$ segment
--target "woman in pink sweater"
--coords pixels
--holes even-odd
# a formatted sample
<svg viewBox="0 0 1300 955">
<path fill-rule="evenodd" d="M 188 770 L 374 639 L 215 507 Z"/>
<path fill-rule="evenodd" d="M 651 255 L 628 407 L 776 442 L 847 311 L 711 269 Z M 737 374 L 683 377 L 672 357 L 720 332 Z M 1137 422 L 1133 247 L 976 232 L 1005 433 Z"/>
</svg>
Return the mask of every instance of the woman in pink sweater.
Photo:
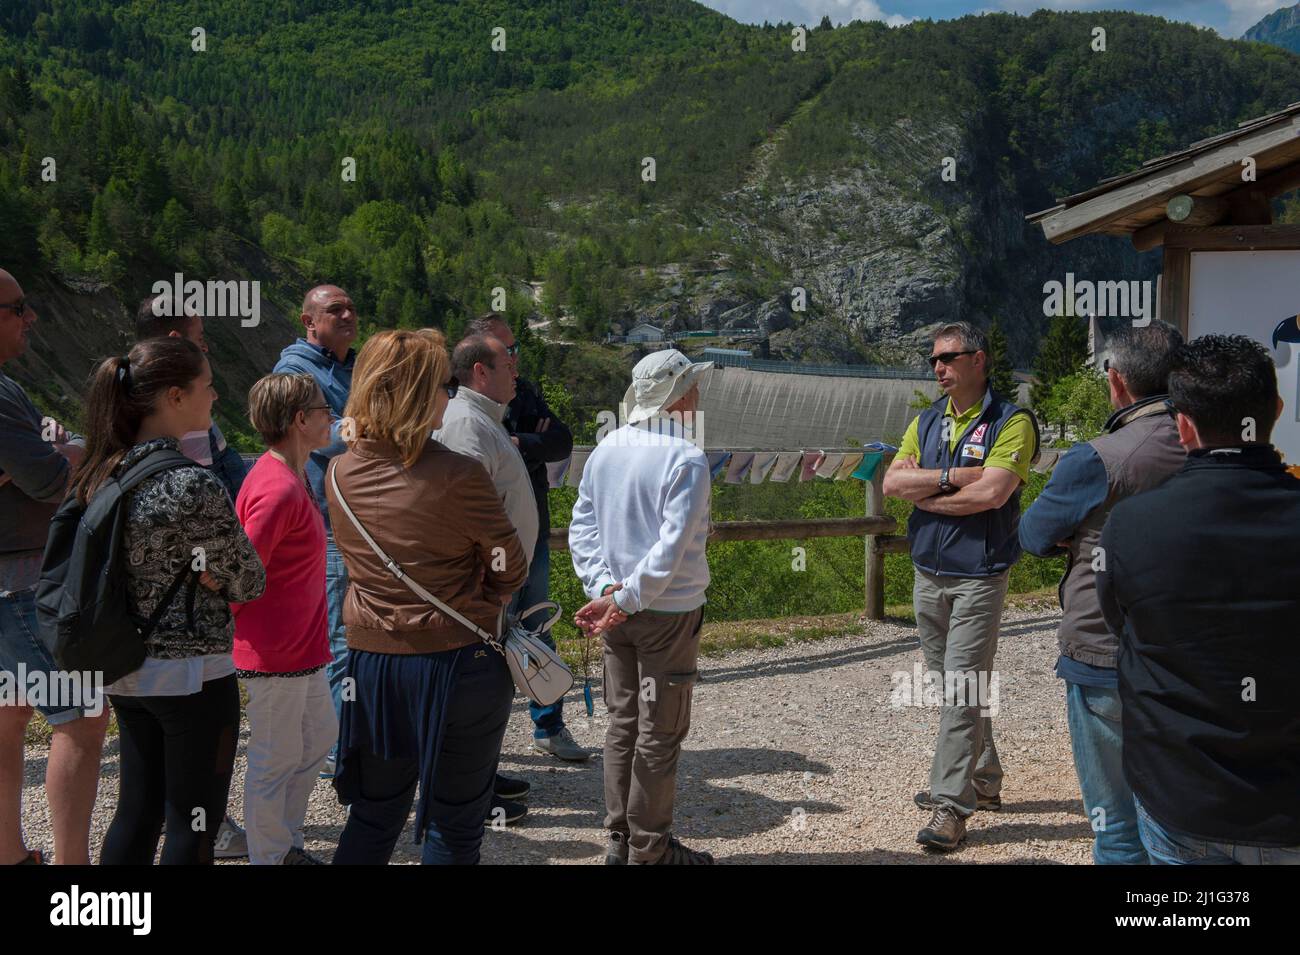
<svg viewBox="0 0 1300 955">
<path fill-rule="evenodd" d="M 250 420 L 269 448 L 247 473 L 236 502 L 236 514 L 266 569 L 266 589 L 258 600 L 235 606 L 234 664 L 248 694 L 247 714 L 250 726 L 243 804 L 251 864 L 322 864 L 304 851 L 302 828 L 310 795 L 319 772 L 337 736 L 338 728 L 324 666 L 330 661 L 325 584 L 326 534 L 320 512 L 303 469 L 309 453 L 330 443 L 332 414 L 319 388 L 308 374 L 271 374 L 256 382 L 249 393 Z"/>
</svg>

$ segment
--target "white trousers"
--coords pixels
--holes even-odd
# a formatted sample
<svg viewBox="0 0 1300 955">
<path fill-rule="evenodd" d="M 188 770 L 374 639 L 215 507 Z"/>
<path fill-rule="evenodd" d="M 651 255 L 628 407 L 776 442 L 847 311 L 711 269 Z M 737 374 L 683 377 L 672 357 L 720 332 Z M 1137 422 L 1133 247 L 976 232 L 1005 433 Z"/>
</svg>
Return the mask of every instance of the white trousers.
<svg viewBox="0 0 1300 955">
<path fill-rule="evenodd" d="M 260 677 L 242 681 L 248 693 L 247 715 L 250 726 L 245 782 L 244 815 L 251 865 L 280 865 L 291 847 L 304 848 L 302 829 L 310 796 L 323 764 L 337 738 L 338 726 L 325 670 L 301 677 Z"/>
</svg>

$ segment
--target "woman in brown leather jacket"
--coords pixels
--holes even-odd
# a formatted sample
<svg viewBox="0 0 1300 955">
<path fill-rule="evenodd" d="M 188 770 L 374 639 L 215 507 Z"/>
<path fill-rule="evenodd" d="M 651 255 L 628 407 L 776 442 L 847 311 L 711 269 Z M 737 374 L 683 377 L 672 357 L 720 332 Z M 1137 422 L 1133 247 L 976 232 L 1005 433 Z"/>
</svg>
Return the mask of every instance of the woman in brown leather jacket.
<svg viewBox="0 0 1300 955">
<path fill-rule="evenodd" d="M 430 437 L 456 388 L 443 336 L 434 330 L 380 332 L 366 343 L 357 360 L 342 433 L 350 449 L 335 459 L 325 482 L 332 527 L 350 579 L 343 610 L 350 656 L 344 684 L 336 790 L 351 810 L 334 859 L 334 864 L 387 864 L 404 825 L 418 784 L 420 791 L 415 830 L 425 864 L 476 864 L 514 689 L 505 660 L 474 633 L 419 597 L 380 560 L 339 504 L 340 493 L 359 522 L 406 575 L 484 629 L 496 633 L 499 611 L 526 579 L 526 559 L 489 476 L 476 460 L 454 453 Z"/>
</svg>

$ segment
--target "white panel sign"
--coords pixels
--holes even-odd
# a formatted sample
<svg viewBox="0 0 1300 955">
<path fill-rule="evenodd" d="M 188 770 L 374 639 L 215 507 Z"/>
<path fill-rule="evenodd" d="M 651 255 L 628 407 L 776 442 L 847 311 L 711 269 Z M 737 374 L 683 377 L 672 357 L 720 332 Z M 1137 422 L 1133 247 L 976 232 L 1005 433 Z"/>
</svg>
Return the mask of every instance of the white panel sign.
<svg viewBox="0 0 1300 955">
<path fill-rule="evenodd" d="M 1300 342 L 1279 341 L 1275 349 L 1272 345 L 1273 332 L 1280 322 L 1300 313 L 1300 250 L 1193 252 L 1191 256 L 1189 313 L 1189 332 L 1191 339 L 1208 333 L 1242 334 L 1256 339 L 1269 348 L 1277 367 L 1278 385 L 1285 406 L 1272 434 L 1272 442 L 1281 451 L 1288 464 L 1300 464 Z M 1294 330 L 1290 337 L 1300 337 Z"/>
</svg>

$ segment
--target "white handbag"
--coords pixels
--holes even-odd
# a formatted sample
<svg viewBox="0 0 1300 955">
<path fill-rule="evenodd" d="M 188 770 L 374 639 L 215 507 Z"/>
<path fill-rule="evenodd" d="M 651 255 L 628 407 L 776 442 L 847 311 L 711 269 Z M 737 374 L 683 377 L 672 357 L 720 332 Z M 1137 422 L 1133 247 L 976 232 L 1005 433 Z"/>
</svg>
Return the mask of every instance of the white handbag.
<svg viewBox="0 0 1300 955">
<path fill-rule="evenodd" d="M 540 602 L 524 611 L 520 617 L 506 617 L 504 608 L 498 613 L 498 632 L 505 620 L 504 638 L 492 635 L 443 602 L 406 574 L 400 566 L 388 556 L 367 531 L 348 505 L 339 488 L 333 461 L 330 467 L 330 481 L 339 504 L 363 538 L 391 573 L 417 595 L 475 633 L 486 643 L 503 655 L 518 689 L 540 706 L 549 706 L 561 700 L 575 682 L 572 672 L 556 652 L 543 640 L 542 635 L 552 628 L 562 613 L 560 606 L 552 601 Z M 554 608 L 554 613 L 539 628 L 529 630 L 520 620 L 543 608 Z"/>
</svg>

